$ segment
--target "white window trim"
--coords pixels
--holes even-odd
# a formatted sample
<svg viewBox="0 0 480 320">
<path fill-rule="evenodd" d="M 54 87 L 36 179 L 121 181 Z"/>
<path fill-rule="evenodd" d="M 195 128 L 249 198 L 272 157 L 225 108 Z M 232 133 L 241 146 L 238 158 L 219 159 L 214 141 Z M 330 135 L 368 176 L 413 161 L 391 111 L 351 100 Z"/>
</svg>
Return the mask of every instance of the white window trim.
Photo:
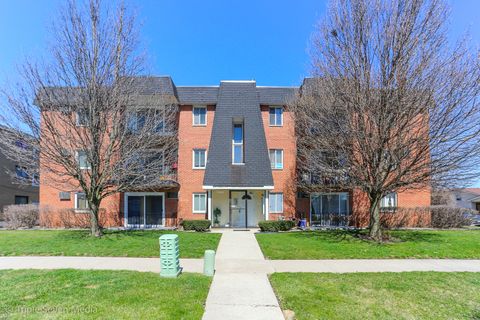
<svg viewBox="0 0 480 320">
<path fill-rule="evenodd" d="M 74 197 L 74 211 L 77 212 L 88 212 L 91 210 L 87 209 L 82 209 L 78 208 L 78 201 L 77 203 L 78 198 L 78 194 L 84 194 L 84 192 L 75 192 Z M 88 205 L 88 200 L 87 202 L 87 207 Z"/>
<path fill-rule="evenodd" d="M 282 206 L 281 211 L 272 210 L 271 211 L 269 206 L 269 214 L 270 213 L 279 214 L 284 212 L 284 193 L 282 192 L 270 192 L 269 195 L 269 199 L 271 195 L 276 195 L 276 196 L 280 194 L 282 195 Z M 269 200 L 269 205 L 271 204 L 270 198 Z M 276 205 L 276 200 L 275 203 Z"/>
<path fill-rule="evenodd" d="M 269 126 L 272 127 L 283 127 L 283 116 L 284 110 L 283 106 L 269 106 Z M 273 125 L 270 121 L 270 109 L 276 109 L 279 108 L 282 110 L 280 117 L 280 125 L 274 124 Z"/>
<path fill-rule="evenodd" d="M 380 209 L 384 211 L 393 211 L 398 208 L 398 193 L 396 192 L 390 192 L 386 195 L 380 201 Z M 394 194 L 394 206 L 384 206 L 384 201 L 385 197 L 389 194 Z"/>
<path fill-rule="evenodd" d="M 207 193 L 205 192 L 195 192 L 193 193 L 192 194 L 192 212 L 195 213 L 200 213 L 205 214 L 207 211 Z M 195 195 L 203 195 L 205 198 L 205 210 L 195 210 Z"/>
<path fill-rule="evenodd" d="M 233 135 L 232 138 L 232 150 L 231 148 L 232 154 L 232 165 L 245 165 L 245 142 L 244 144 L 245 136 L 245 127 L 243 122 L 241 123 L 233 123 L 233 129 L 234 131 L 234 126 L 239 124 L 240 125 L 242 126 L 242 141 L 241 143 L 235 142 L 234 137 Z M 242 148 L 242 162 L 235 163 L 235 156 L 234 149 L 235 151 L 235 146 L 241 146 Z"/>
<path fill-rule="evenodd" d="M 271 151 L 274 151 L 274 157 L 275 157 L 274 161 L 275 167 L 270 168 L 273 170 L 283 170 L 284 166 L 284 150 L 282 149 L 269 149 L 269 157 Z M 280 150 L 281 152 L 281 167 L 277 168 L 276 165 L 276 151 L 277 151 Z"/>
<path fill-rule="evenodd" d="M 90 166 L 83 167 L 80 165 L 79 152 L 80 151 L 82 151 L 86 153 L 85 151 L 81 150 L 77 150 L 76 152 L 75 150 L 76 160 L 80 170 L 90 170 L 91 168 L 91 164 L 88 165 Z M 88 159 L 86 159 L 86 160 L 88 164 Z"/>
<path fill-rule="evenodd" d="M 197 170 L 204 170 L 206 168 L 207 158 L 207 149 L 205 148 L 194 148 L 192 151 L 192 169 Z M 195 151 L 202 151 L 202 149 L 205 153 L 205 166 L 201 167 L 196 167 L 195 164 Z"/>
<path fill-rule="evenodd" d="M 208 120 L 207 115 L 208 117 L 208 113 L 207 106 L 205 105 L 194 105 L 192 108 L 192 126 L 199 127 L 203 127 L 207 126 Z M 194 110 L 197 108 L 201 108 L 205 109 L 205 124 L 195 124 L 195 119 Z"/>
</svg>

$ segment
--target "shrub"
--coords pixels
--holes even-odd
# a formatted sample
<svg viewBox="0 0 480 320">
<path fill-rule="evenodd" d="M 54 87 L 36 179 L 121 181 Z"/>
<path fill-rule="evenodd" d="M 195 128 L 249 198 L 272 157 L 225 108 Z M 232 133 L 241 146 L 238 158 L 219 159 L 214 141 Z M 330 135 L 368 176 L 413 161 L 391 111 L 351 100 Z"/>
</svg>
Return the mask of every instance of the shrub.
<svg viewBox="0 0 480 320">
<path fill-rule="evenodd" d="M 14 205 L 6 206 L 4 210 L 4 217 L 6 224 L 7 228 L 11 229 L 15 229 L 23 227 L 27 228 L 31 228 L 38 225 L 39 221 L 39 212 L 38 205 L 30 204 L 24 205 Z"/>
<path fill-rule="evenodd" d="M 475 214 L 476 211 L 469 209 L 452 207 L 444 206 L 431 206 L 431 221 L 432 227 L 437 228 L 459 228 L 465 226 L 471 225 L 472 221 L 471 219 L 465 216 L 465 214 Z"/>
<path fill-rule="evenodd" d="M 401 208 L 397 208 L 393 211 L 385 211 L 381 213 L 381 223 L 384 228 L 421 228 L 430 227 L 431 219 L 431 207 L 426 206 L 426 207 Z"/>
<path fill-rule="evenodd" d="M 270 232 L 287 231 L 291 229 L 295 226 L 295 222 L 290 220 L 280 220 L 276 221 L 262 221 L 258 223 L 259 227 L 260 228 L 262 232 Z"/>
<path fill-rule="evenodd" d="M 207 220 L 203 219 L 205 220 L 183 220 L 182 225 L 185 231 L 188 231 L 193 230 L 199 232 L 205 232 L 209 230 L 211 224 L 211 220 Z"/>
</svg>

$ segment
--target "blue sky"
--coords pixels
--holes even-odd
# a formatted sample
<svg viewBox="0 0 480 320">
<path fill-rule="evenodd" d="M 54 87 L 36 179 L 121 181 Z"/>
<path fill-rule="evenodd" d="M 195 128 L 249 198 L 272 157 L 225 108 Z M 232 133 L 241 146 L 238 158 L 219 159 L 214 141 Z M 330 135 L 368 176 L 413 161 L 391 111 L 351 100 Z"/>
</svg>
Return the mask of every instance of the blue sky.
<svg viewBox="0 0 480 320">
<path fill-rule="evenodd" d="M 315 23 L 325 12 L 327 1 L 303 0 L 299 1 L 289 0 L 203 0 L 174 0 L 127 0 L 137 11 L 143 25 L 141 37 L 149 54 L 149 73 L 159 75 L 170 74 L 178 85 L 214 85 L 223 79 L 255 79 L 259 85 L 298 85 L 309 70 L 307 47 L 309 38 Z M 21 62 L 25 56 L 33 56 L 44 53 L 45 41 L 49 39 L 48 26 L 62 0 L 0 0 L 0 84 L 6 79 L 15 77 L 15 64 Z M 451 29 L 451 38 L 457 37 L 470 27 L 472 40 L 476 46 L 480 46 L 480 0 L 450 0 L 452 8 Z"/>
<path fill-rule="evenodd" d="M 275 85 L 282 86 L 299 85 L 309 69 L 307 49 L 308 41 L 316 21 L 325 14 L 327 1 L 323 0 L 187 0 L 126 0 L 131 6 L 135 7 L 142 23 L 141 36 L 149 56 L 149 73 L 159 75 L 170 74 L 177 85 L 216 85 L 221 80 L 255 79 L 259 85 Z M 8 79 L 15 79 L 16 73 L 15 64 L 20 63 L 27 56 L 34 57 L 40 54 L 45 54 L 45 43 L 49 38 L 48 27 L 58 8 L 64 0 L 0 0 L 0 85 Z M 450 38 L 454 39 L 462 35 L 469 28 L 473 46 L 480 47 L 480 0 L 450 0 L 452 15 L 450 21 Z"/>
</svg>

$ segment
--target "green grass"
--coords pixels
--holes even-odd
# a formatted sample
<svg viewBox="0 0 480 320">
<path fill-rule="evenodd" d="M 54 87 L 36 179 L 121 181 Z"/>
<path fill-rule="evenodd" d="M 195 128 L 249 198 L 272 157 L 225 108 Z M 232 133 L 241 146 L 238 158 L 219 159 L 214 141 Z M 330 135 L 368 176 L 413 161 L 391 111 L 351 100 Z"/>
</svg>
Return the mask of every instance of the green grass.
<svg viewBox="0 0 480 320">
<path fill-rule="evenodd" d="M 17 230 L 15 231 L 0 231 L 0 256 L 31 255 L 53 255 L 76 256 L 109 256 L 142 257 L 159 257 L 159 236 L 168 233 L 174 233 L 179 235 L 180 258 L 201 258 L 207 248 L 216 250 L 221 234 L 213 233 L 205 233 L 162 231 L 149 230 L 145 231 L 105 231 L 105 235 L 100 238 L 91 237 L 88 230 Z"/>
<path fill-rule="evenodd" d="M 0 319 L 201 319 L 211 279 L 202 275 L 190 274 L 182 274 L 178 279 L 170 279 L 160 278 L 159 274 L 127 271 L 92 271 L 63 269 L 54 271 L 38 270 L 14 270 L 0 271 Z"/>
<path fill-rule="evenodd" d="M 414 230 L 393 231 L 389 233 L 397 240 L 393 242 L 381 244 L 363 240 L 353 231 L 344 231 L 340 230 L 257 234 L 256 237 L 265 256 L 270 259 L 336 259 L 405 258 L 453 258 L 476 259 L 480 258 L 480 230 L 446 230 L 440 231 Z"/>
<path fill-rule="evenodd" d="M 480 273 L 407 272 L 409 273 L 361 273 L 349 274 L 277 273 L 270 276 L 270 280 L 280 302 L 282 309 L 289 309 L 294 311 L 297 319 L 382 319 L 480 319 Z"/>
</svg>

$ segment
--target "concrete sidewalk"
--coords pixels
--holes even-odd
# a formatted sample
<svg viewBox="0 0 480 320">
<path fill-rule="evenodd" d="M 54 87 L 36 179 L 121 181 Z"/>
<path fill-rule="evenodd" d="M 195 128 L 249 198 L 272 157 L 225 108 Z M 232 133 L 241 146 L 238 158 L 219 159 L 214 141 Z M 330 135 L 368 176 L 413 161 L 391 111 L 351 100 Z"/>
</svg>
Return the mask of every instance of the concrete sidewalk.
<svg viewBox="0 0 480 320">
<path fill-rule="evenodd" d="M 480 272 L 480 260 L 435 259 L 344 259 L 340 260 L 269 260 L 267 265 L 275 272 L 304 272 L 327 273 L 342 273 L 365 272 L 400 272 L 423 271 L 452 272 Z"/>
<path fill-rule="evenodd" d="M 160 272 L 160 258 L 138 258 L 116 257 L 83 257 L 61 256 L 23 256 L 15 257 L 0 257 L 0 269 L 64 269 L 68 268 L 79 269 L 106 270 L 128 270 L 146 272 Z M 180 259 L 180 264 L 183 268 L 183 272 L 194 272 L 199 273 L 203 272 L 203 259 Z"/>
<path fill-rule="evenodd" d="M 216 271 L 207 299 L 203 320 L 224 319 L 234 320 L 239 319 L 251 319 L 280 320 L 284 318 L 275 295 L 266 274 L 274 271 L 263 256 L 253 232 L 226 230 L 223 234 L 218 247 L 216 258 Z"/>
<path fill-rule="evenodd" d="M 480 272 L 480 260 L 456 259 L 358 259 L 314 260 L 267 260 L 256 258 L 243 258 L 228 253 L 229 258 L 222 258 L 222 254 L 217 254 L 216 269 L 216 274 L 233 274 L 237 273 L 260 274 L 270 274 L 276 272 L 299 272 L 332 273 L 373 272 L 399 272 L 422 271 L 455 272 Z M 160 265 L 159 258 L 97 257 L 49 256 L 8 256 L 0 258 L 0 269 L 63 269 L 68 268 L 89 270 L 128 270 L 146 272 L 160 272 Z M 184 272 L 203 273 L 203 259 L 179 259 Z"/>
</svg>

